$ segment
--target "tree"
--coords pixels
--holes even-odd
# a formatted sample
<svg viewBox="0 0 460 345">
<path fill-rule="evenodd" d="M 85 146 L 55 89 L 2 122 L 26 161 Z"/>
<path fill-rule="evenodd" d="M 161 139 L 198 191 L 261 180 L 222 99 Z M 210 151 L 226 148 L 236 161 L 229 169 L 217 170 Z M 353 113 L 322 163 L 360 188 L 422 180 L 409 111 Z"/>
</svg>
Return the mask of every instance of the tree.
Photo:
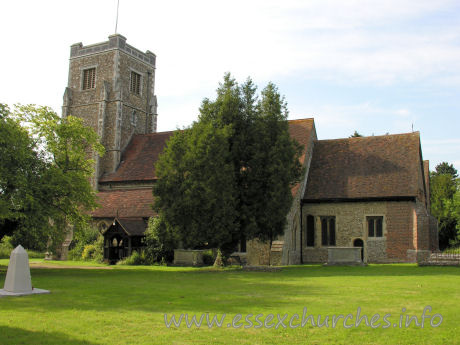
<svg viewBox="0 0 460 345">
<path fill-rule="evenodd" d="M 22 160 L 9 160 L 6 164 L 6 171 L 18 171 L 19 175 L 14 188 L 14 198 L 2 187 L 3 208 L 9 212 L 2 212 L 2 226 L 15 221 L 13 239 L 30 248 L 44 249 L 49 238 L 52 238 L 52 246 L 56 247 L 61 243 L 69 224 L 79 227 L 85 225 L 89 218 L 88 212 L 96 207 L 96 195 L 90 184 L 94 162 L 88 158 L 88 152 L 94 151 L 103 156 L 104 150 L 95 132 L 84 125 L 81 119 L 70 116 L 62 119 L 49 108 L 30 105 L 17 107 L 14 112 L 4 111 L 2 116 L 6 121 L 14 124 L 17 134 L 14 138 L 2 142 L 5 151 L 10 151 L 12 156 L 21 155 L 27 158 Z M 11 177 L 2 172 L 2 180 L 12 181 Z M 19 139 L 23 140 L 23 146 L 14 145 Z"/>
<path fill-rule="evenodd" d="M 437 218 L 438 222 L 440 249 L 446 248 L 452 240 L 454 240 L 457 235 L 457 231 L 456 227 L 458 223 L 454 213 L 455 208 L 453 208 L 454 202 L 454 196 L 457 191 L 457 184 L 456 180 L 457 172 L 453 165 L 444 162 L 436 166 L 436 171 L 430 173 L 430 190 L 431 212 L 433 216 Z"/>
<path fill-rule="evenodd" d="M 357 131 L 355 130 L 353 134 L 353 135 L 350 136 L 350 138 L 357 137 L 363 137 L 363 135 L 362 135 Z"/>
<path fill-rule="evenodd" d="M 1 159 L 0 170 L 0 239 L 5 235 L 12 235 L 14 231 L 19 228 L 20 223 L 27 220 L 28 212 L 33 206 L 33 199 L 32 192 L 39 180 L 40 176 L 40 172 L 43 168 L 43 164 L 36 150 L 36 146 L 26 130 L 20 126 L 19 122 L 14 120 L 11 116 L 10 110 L 7 105 L 0 104 L 0 155 Z"/>
<path fill-rule="evenodd" d="M 175 234 L 167 228 L 167 225 L 162 216 L 149 218 L 148 227 L 145 233 L 144 243 L 146 247 L 144 252 L 145 254 L 145 260 L 147 264 L 159 263 L 172 261 L 174 254 L 174 250 L 177 245 L 177 239 L 173 237 Z"/>
<path fill-rule="evenodd" d="M 450 211 L 456 222 L 456 228 L 457 232 L 453 239 L 450 240 L 449 244 L 456 245 L 454 246 L 459 246 L 460 244 L 460 188 L 460 184 L 457 184 L 457 189 L 453 197 L 452 201 L 450 205 Z"/>
<path fill-rule="evenodd" d="M 286 216 L 293 202 L 291 187 L 300 180 L 302 168 L 299 162 L 301 146 L 290 137 L 287 119 L 288 114 L 287 105 L 274 84 L 269 83 L 262 92 L 261 99 L 258 103 L 253 129 L 253 147 L 249 164 L 249 172 L 248 176 L 250 191 L 248 204 L 252 206 L 250 215 L 254 216 L 255 226 L 250 226 L 242 231 L 249 238 L 256 238 L 270 242 L 279 235 L 283 234 L 286 221 Z"/>
<path fill-rule="evenodd" d="M 156 165 L 158 180 L 154 187 L 155 206 L 169 229 L 176 230 L 180 241 L 185 248 L 199 248 L 208 245 L 212 247 L 224 247 L 225 243 L 231 242 L 235 227 L 233 172 L 230 162 L 228 146 L 228 127 L 220 128 L 214 128 L 211 123 L 197 122 L 190 128 L 184 131 L 177 131 L 169 141 L 165 150 Z"/>
<path fill-rule="evenodd" d="M 442 162 L 435 167 L 436 171 L 433 173 L 436 175 L 447 174 L 452 176 L 452 179 L 456 179 L 458 177 L 458 173 L 456 169 L 454 168 L 453 164 L 449 164 L 448 162 Z"/>
<path fill-rule="evenodd" d="M 184 246 L 189 248 L 204 246 L 219 248 L 224 256 L 233 251 L 240 240 L 255 238 L 270 241 L 283 232 L 287 213 L 292 203 L 291 186 L 299 180 L 302 170 L 299 160 L 301 147 L 289 137 L 287 118 L 287 106 L 274 84 L 270 84 L 263 90 L 259 101 L 254 83 L 249 79 L 240 87 L 228 73 L 217 90 L 216 100 L 204 99 L 201 105 L 199 119 L 190 128 L 177 132 L 170 140 L 156 167 L 158 181 L 154 187 L 155 207 L 170 228 L 178 232 Z"/>
</svg>

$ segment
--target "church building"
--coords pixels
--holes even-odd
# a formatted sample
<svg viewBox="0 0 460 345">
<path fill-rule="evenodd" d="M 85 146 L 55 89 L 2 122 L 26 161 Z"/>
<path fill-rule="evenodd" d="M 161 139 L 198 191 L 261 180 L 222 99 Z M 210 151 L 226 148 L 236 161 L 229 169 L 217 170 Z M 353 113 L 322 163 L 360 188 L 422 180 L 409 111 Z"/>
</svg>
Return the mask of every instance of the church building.
<svg viewBox="0 0 460 345">
<path fill-rule="evenodd" d="M 402 134 L 328 140 L 318 140 L 313 118 L 289 120 L 289 134 L 303 146 L 301 161 L 305 168 L 305 174 L 301 182 L 292 188 L 294 200 L 288 215 L 284 235 L 270 244 L 252 240 L 240 245 L 235 255 L 250 265 L 282 265 L 306 263 L 323 263 L 328 261 L 328 248 L 361 248 L 361 259 L 363 263 L 421 262 L 434 250 L 438 250 L 437 222 L 430 214 L 428 161 L 423 161 L 419 132 Z M 101 158 L 93 154 L 96 170 L 91 184 L 97 189 L 100 207 L 92 213 L 93 220 L 105 237 L 105 258 L 115 261 L 127 256 L 142 246 L 142 239 L 149 218 L 154 217 L 152 187 L 156 180 L 155 163 L 173 132 L 157 132 L 157 100 L 155 94 L 155 70 L 156 56 L 150 51 L 142 52 L 127 43 L 124 36 L 117 34 L 109 36 L 106 42 L 84 46 L 81 42 L 71 46 L 68 84 L 64 93 L 63 116 L 71 115 L 80 117 L 97 132 L 106 150 L 106 155 Z"/>
</svg>

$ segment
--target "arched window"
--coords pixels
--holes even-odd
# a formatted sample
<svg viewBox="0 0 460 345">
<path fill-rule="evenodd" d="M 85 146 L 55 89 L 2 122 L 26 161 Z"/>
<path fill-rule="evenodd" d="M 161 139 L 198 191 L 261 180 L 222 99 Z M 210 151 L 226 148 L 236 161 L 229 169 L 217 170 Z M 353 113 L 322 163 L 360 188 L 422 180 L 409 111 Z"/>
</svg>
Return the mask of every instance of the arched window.
<svg viewBox="0 0 460 345">
<path fill-rule="evenodd" d="M 335 216 L 330 216 L 326 217 L 321 217 L 321 225 L 322 241 L 322 245 L 325 246 L 335 246 L 336 244 L 335 220 Z"/>
<path fill-rule="evenodd" d="M 307 229 L 306 234 L 307 234 L 306 238 L 307 246 L 312 247 L 314 247 L 315 243 L 315 229 L 314 218 L 312 215 L 308 215 L 307 218 Z"/>
</svg>

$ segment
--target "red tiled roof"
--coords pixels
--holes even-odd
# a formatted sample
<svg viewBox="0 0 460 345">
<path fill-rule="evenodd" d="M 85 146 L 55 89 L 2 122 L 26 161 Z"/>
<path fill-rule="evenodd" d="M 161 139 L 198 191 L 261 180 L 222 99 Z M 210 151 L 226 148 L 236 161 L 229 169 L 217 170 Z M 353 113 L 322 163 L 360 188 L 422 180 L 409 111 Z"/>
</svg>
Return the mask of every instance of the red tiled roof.
<svg viewBox="0 0 460 345">
<path fill-rule="evenodd" d="M 302 154 L 300 160 L 300 161 L 303 166 L 305 159 L 305 154 L 308 149 L 308 145 L 313 141 L 311 137 L 314 130 L 314 122 L 313 118 L 308 118 L 306 119 L 292 120 L 288 121 L 289 125 L 289 131 L 291 138 L 294 138 L 303 148 Z M 300 187 L 300 182 L 291 188 L 292 195 L 295 196 L 297 192 Z"/>
<path fill-rule="evenodd" d="M 175 132 L 171 131 L 169 132 L 163 132 L 147 134 L 135 135 L 124 152 L 119 166 L 116 172 L 102 176 L 100 180 L 101 183 L 108 182 L 148 181 L 152 181 L 156 179 L 155 168 L 155 163 L 165 146 L 167 141 Z M 307 119 L 293 120 L 289 121 L 289 132 L 292 138 L 294 138 L 305 148 L 300 161 L 303 165 L 306 147 L 310 140 L 311 133 L 314 126 L 314 122 L 312 118 Z"/>
<path fill-rule="evenodd" d="M 123 155 L 121 164 L 116 172 L 105 176 L 100 179 L 101 182 L 154 181 L 156 178 L 154 165 L 165 146 L 167 140 L 171 137 L 174 132 L 161 132 L 134 136 Z M 115 190 L 107 191 L 102 191 L 98 193 L 100 207 L 92 213 L 93 217 L 121 218 L 126 217 L 149 217 L 155 215 L 150 205 L 153 205 L 153 200 L 152 189 L 146 189 Z M 314 121 L 311 119 L 289 120 L 289 132 L 292 138 L 296 139 L 304 148 L 301 158 L 301 163 L 304 164 L 304 158 L 308 143 L 311 142 L 310 138 L 314 129 Z M 291 190 L 294 196 L 301 184 L 297 184 Z"/>
<path fill-rule="evenodd" d="M 304 164 L 305 154 L 306 150 L 311 138 L 313 127 L 314 129 L 314 122 L 313 118 L 309 118 L 305 119 L 292 120 L 288 121 L 289 127 L 289 132 L 290 136 L 296 140 L 304 149 L 302 153 L 301 159 L 301 163 Z"/>
<path fill-rule="evenodd" d="M 156 215 L 151 206 L 153 203 L 153 196 L 151 187 L 146 189 L 136 189 L 122 190 L 100 191 L 98 194 L 98 203 L 102 206 L 91 213 L 92 217 L 99 218 L 125 218 L 138 217 L 142 218 Z"/>
<path fill-rule="evenodd" d="M 174 134 L 173 130 L 169 132 L 162 132 L 156 133 L 135 135 L 127 147 L 122 156 L 120 164 L 116 172 L 102 176 L 99 182 L 143 181 L 151 181 L 156 179 L 155 169 L 154 165 L 165 146 L 167 140 Z"/>
<path fill-rule="evenodd" d="M 402 197 L 415 197 L 420 194 L 419 190 L 422 164 L 421 163 L 420 143 L 419 132 L 414 133 L 329 140 L 319 140 L 314 143 L 313 154 L 304 199 L 312 201 L 318 200 Z"/>
</svg>

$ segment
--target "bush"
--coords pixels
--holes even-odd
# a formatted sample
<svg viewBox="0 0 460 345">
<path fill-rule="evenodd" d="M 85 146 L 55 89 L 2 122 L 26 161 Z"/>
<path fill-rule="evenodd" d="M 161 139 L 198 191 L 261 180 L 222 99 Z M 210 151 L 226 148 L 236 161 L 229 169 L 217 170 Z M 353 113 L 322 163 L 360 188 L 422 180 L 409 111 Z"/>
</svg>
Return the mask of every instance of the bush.
<svg viewBox="0 0 460 345">
<path fill-rule="evenodd" d="M 117 265 L 149 265 L 153 264 L 153 262 L 147 258 L 145 250 L 141 250 L 140 253 L 136 251 L 132 252 L 131 256 L 117 262 Z"/>
<path fill-rule="evenodd" d="M 32 250 L 27 250 L 28 255 L 29 259 L 44 259 L 45 257 L 45 253 Z"/>
<path fill-rule="evenodd" d="M 151 218 L 150 217 L 148 227 L 145 233 L 146 237 L 144 238 L 146 261 L 153 263 L 172 262 L 174 255 L 174 249 L 176 246 L 177 241 L 172 230 L 168 227 L 162 216 Z"/>
<path fill-rule="evenodd" d="M 96 252 L 96 247 L 94 244 L 90 244 L 85 246 L 83 251 L 82 254 L 81 259 L 86 260 L 84 261 L 89 261 L 93 259 L 94 255 Z"/>
<path fill-rule="evenodd" d="M 0 242 L 0 259 L 9 259 L 10 257 L 11 252 L 14 248 L 13 241 L 13 237 L 8 236 L 4 236 Z M 26 251 L 27 251 L 29 259 L 32 258 L 36 258 L 41 259 L 45 257 L 45 254 L 41 252 L 27 249 Z"/>
<path fill-rule="evenodd" d="M 443 252 L 443 253 L 454 254 L 460 254 L 460 245 L 457 246 L 453 247 L 451 247 L 449 248 L 444 251 Z"/>
<path fill-rule="evenodd" d="M 80 260 L 81 259 L 82 259 L 86 261 L 93 261 L 102 262 L 103 260 L 103 242 L 104 240 L 102 235 L 99 235 L 99 236 L 96 241 L 90 244 L 85 245 L 82 252 Z"/>
<path fill-rule="evenodd" d="M 215 261 L 216 257 L 216 251 L 211 250 L 213 249 L 209 249 L 204 252 L 203 253 L 203 263 L 206 265 L 213 265 Z"/>
<path fill-rule="evenodd" d="M 75 229 L 74 237 L 70 246 L 68 257 L 71 260 L 77 260 L 94 261 L 103 262 L 103 237 L 97 229 L 90 226 L 86 226 L 79 229 Z"/>
<path fill-rule="evenodd" d="M 4 236 L 0 242 L 0 259 L 9 259 L 11 252 L 14 249 L 11 240 L 13 239 L 9 236 Z"/>
</svg>

